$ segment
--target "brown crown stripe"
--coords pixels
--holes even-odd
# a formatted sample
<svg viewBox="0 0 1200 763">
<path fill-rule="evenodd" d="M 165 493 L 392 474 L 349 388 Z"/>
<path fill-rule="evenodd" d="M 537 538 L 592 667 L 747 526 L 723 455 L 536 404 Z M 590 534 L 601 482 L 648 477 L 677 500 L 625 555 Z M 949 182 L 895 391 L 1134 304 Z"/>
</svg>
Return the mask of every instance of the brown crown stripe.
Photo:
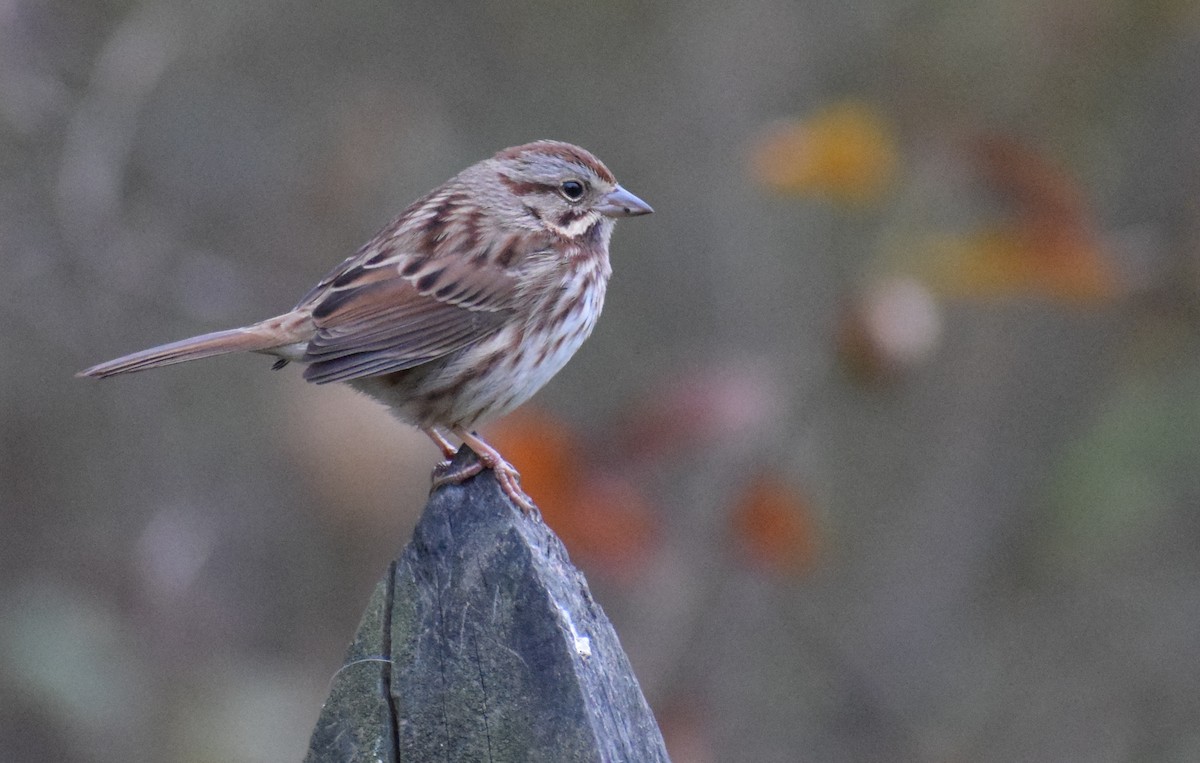
<svg viewBox="0 0 1200 763">
<path fill-rule="evenodd" d="M 605 165 L 593 156 L 570 148 L 563 148 L 553 153 L 568 160 L 589 168 L 605 181 L 609 183 L 616 183 L 615 178 Z"/>
<path fill-rule="evenodd" d="M 554 156 L 590 169 L 599 177 L 610 183 L 615 183 L 615 178 L 605 165 L 592 154 L 572 145 L 555 141 L 539 141 L 532 143 L 514 147 L 501 151 L 496 157 L 502 159 L 519 159 L 531 153 L 538 153 L 549 156 Z"/>
</svg>

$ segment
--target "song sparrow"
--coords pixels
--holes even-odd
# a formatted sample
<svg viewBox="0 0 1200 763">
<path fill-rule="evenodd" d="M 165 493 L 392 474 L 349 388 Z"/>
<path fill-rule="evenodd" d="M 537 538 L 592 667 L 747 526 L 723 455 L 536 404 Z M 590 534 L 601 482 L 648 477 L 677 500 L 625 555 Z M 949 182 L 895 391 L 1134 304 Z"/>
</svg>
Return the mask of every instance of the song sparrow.
<svg viewBox="0 0 1200 763">
<path fill-rule="evenodd" d="M 378 399 L 402 419 L 422 429 L 449 459 L 456 452 L 439 427 L 465 441 L 479 457 L 472 465 L 451 474 L 443 463 L 433 483 L 459 482 L 487 467 L 494 470 L 505 492 L 526 512 L 534 507 L 520 487 L 518 472 L 470 428 L 480 421 L 502 415 L 524 402 L 560 370 L 591 332 L 600 313 L 611 268 L 607 252 L 615 218 L 652 213 L 651 207 L 618 185 L 608 168 L 588 151 L 564 142 L 541 141 L 510 148 L 466 169 L 413 204 L 356 253 L 332 270 L 289 312 L 246 327 L 211 333 L 148 349 L 91 367 L 78 375 L 102 378 L 242 350 L 277 356 L 276 369 L 292 361 L 306 364 L 303 378 L 319 384 L 344 381 Z"/>
</svg>

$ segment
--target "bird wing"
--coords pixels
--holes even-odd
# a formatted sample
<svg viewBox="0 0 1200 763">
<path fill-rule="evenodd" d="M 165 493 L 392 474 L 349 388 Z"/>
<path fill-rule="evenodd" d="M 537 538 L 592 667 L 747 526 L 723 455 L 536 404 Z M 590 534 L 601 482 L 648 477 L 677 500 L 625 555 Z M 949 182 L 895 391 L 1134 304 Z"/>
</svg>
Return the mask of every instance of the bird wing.
<svg viewBox="0 0 1200 763">
<path fill-rule="evenodd" d="M 480 221 L 463 217 L 464 202 L 435 196 L 413 205 L 396 222 L 323 279 L 297 307 L 310 310 L 315 331 L 302 360 L 309 364 L 303 376 L 316 383 L 342 381 L 408 369 L 439 358 L 490 336 L 512 316 L 523 284 L 518 264 L 530 253 L 520 251 L 523 239 L 514 234 L 486 239 L 480 232 Z"/>
</svg>

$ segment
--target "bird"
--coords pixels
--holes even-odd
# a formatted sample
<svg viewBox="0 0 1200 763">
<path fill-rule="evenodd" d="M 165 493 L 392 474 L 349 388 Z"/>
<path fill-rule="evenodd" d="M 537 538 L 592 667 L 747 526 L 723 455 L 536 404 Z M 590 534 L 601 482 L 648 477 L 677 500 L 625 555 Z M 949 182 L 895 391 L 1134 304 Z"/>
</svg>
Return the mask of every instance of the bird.
<svg viewBox="0 0 1200 763">
<path fill-rule="evenodd" d="M 591 333 L 602 310 L 611 268 L 608 248 L 616 219 L 653 213 L 648 204 L 621 186 L 606 165 L 589 151 L 564 141 L 541 140 L 505 149 L 469 167 L 411 204 L 356 252 L 332 269 L 290 311 L 247 326 L 204 334 L 143 350 L 92 366 L 77 376 L 103 378 L 235 352 L 253 352 L 276 357 L 275 369 L 294 363 L 304 365 L 303 378 L 316 384 L 344 382 L 384 404 L 398 418 L 422 430 L 447 458 L 433 472 L 432 487 L 460 482 L 490 468 L 507 496 L 526 514 L 536 509 L 521 487 L 518 470 L 472 429 L 523 404 L 561 369 Z M 467 444 L 478 457 L 455 469 L 449 461 L 457 452 L 447 434 Z"/>
</svg>

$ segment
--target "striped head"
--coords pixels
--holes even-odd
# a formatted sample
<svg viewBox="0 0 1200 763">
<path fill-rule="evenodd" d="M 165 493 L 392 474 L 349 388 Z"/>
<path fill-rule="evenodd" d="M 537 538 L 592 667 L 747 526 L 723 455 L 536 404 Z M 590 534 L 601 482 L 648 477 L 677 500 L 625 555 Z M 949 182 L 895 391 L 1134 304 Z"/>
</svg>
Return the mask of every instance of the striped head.
<svg viewBox="0 0 1200 763">
<path fill-rule="evenodd" d="M 491 189 L 483 203 L 494 208 L 498 218 L 516 222 L 520 227 L 556 234 L 572 242 L 607 241 L 615 218 L 648 214 L 653 211 L 650 206 L 621 187 L 607 167 L 591 153 L 577 146 L 557 141 L 539 141 L 505 149 L 491 158 L 464 171 L 457 180 L 470 183 L 476 190 Z"/>
</svg>

